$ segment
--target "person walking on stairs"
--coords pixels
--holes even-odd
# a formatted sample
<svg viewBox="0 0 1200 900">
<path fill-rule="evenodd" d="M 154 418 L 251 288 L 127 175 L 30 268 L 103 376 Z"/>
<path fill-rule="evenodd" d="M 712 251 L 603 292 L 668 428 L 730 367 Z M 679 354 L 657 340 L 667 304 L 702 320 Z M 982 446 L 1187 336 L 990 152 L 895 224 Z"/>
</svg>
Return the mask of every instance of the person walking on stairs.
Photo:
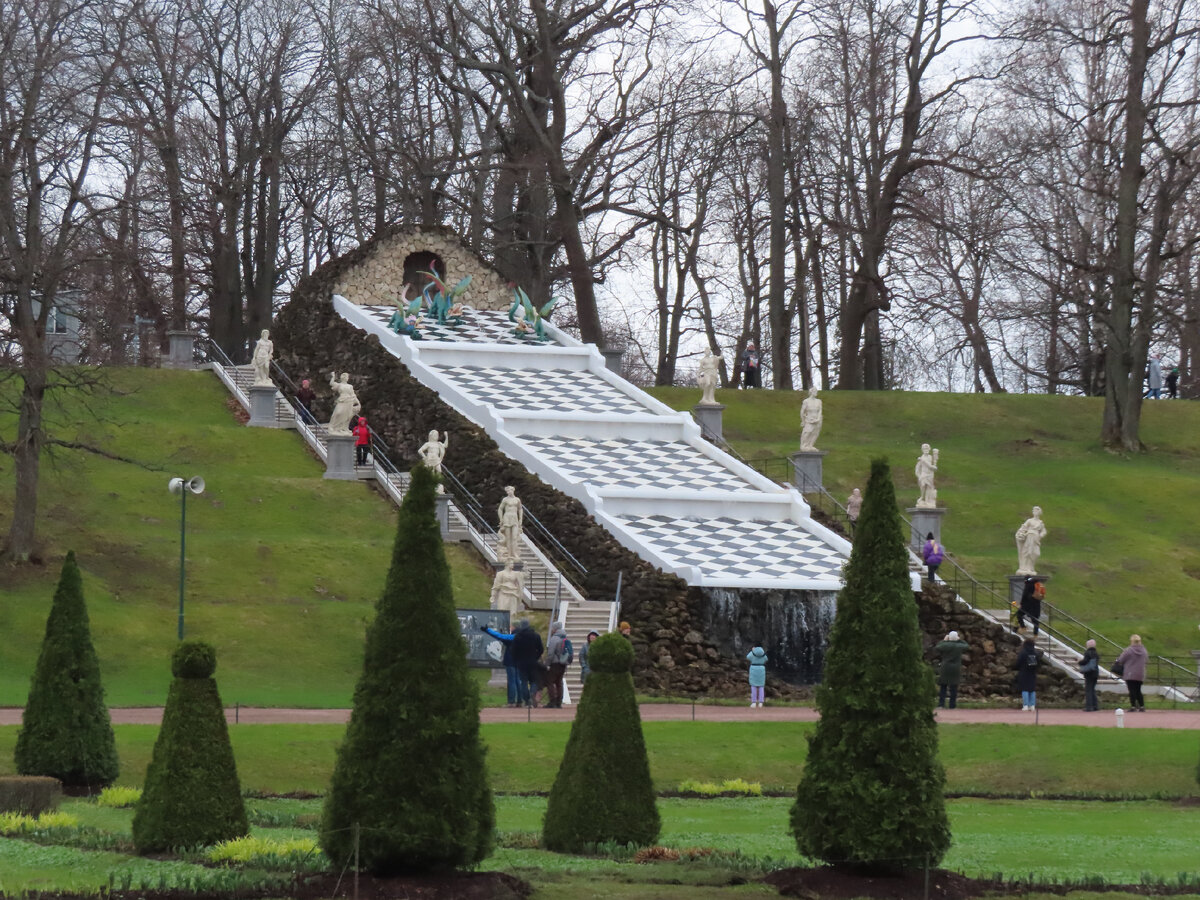
<svg viewBox="0 0 1200 900">
<path fill-rule="evenodd" d="M 1020 608 L 1022 625 L 1026 616 L 1032 621 L 1033 630 L 1032 635 L 1037 638 L 1039 632 L 1039 627 L 1042 610 L 1042 602 L 1045 597 L 1045 589 L 1044 582 L 1038 580 L 1032 576 L 1026 576 L 1020 603 Z"/>
<path fill-rule="evenodd" d="M 360 416 L 356 424 L 353 429 L 355 439 L 356 461 L 355 466 L 366 466 L 367 460 L 370 442 L 370 431 L 366 418 Z"/>
<path fill-rule="evenodd" d="M 1128 690 L 1131 711 L 1145 711 L 1145 707 L 1142 686 L 1145 679 L 1148 656 L 1148 652 L 1143 645 L 1140 635 L 1132 634 L 1130 640 L 1130 644 L 1114 661 L 1112 671 L 1126 682 Z"/>
<path fill-rule="evenodd" d="M 925 543 L 922 549 L 922 558 L 927 567 L 928 573 L 928 580 L 932 583 L 936 583 L 936 573 L 940 564 L 944 559 L 944 548 L 934 537 L 933 533 L 929 532 Z"/>
<path fill-rule="evenodd" d="M 1084 677 L 1085 695 L 1085 702 L 1084 711 L 1099 711 L 1096 688 L 1099 675 L 1099 657 L 1095 640 L 1089 639 L 1086 643 L 1086 649 L 1079 663 L 1079 670 Z"/>
<path fill-rule="evenodd" d="M 957 631 L 950 631 L 943 640 L 933 648 L 940 658 L 940 665 L 938 674 L 939 692 L 938 708 L 945 708 L 948 695 L 949 709 L 955 709 L 958 689 L 961 682 L 962 670 L 962 657 L 969 648 L 968 644 L 961 639 Z"/>
<path fill-rule="evenodd" d="M 756 644 L 746 657 L 750 664 L 749 673 L 749 681 L 751 692 L 751 708 L 760 708 L 764 706 L 765 694 L 766 671 L 765 667 L 768 657 L 761 645 Z"/>
<path fill-rule="evenodd" d="M 1022 711 L 1033 711 L 1036 707 L 1037 676 L 1042 656 L 1041 651 L 1037 649 L 1033 637 L 1027 637 L 1023 643 L 1018 653 L 1015 664 L 1017 672 L 1017 684 L 1022 696 Z"/>
</svg>

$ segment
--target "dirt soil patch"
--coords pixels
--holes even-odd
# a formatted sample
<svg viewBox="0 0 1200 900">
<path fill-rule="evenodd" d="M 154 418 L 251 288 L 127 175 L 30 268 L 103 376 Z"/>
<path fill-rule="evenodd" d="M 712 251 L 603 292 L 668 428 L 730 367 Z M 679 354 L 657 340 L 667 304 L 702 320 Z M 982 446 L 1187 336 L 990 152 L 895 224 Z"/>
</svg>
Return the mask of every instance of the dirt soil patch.
<svg viewBox="0 0 1200 900">
<path fill-rule="evenodd" d="M 816 900 L 847 900 L 862 897 L 877 900 L 922 900 L 925 896 L 925 874 L 922 869 L 895 876 L 862 874 L 830 867 L 792 868 L 771 873 L 764 880 L 778 889 L 781 895 Z M 1003 892 L 1004 887 L 993 881 L 972 879 L 958 873 L 938 869 L 930 871 L 928 897 L 932 900 L 964 900 L 995 892 Z"/>
</svg>

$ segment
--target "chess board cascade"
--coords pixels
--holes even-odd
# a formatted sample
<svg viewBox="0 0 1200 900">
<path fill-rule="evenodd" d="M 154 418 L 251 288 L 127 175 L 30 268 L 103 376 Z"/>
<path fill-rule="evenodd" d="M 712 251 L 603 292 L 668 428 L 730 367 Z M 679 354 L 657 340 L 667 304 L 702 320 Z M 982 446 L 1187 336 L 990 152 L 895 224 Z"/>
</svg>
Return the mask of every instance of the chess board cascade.
<svg viewBox="0 0 1200 900">
<path fill-rule="evenodd" d="M 331 371 L 349 371 L 372 427 L 390 444 L 397 465 L 411 464 L 432 428 L 453 434 L 444 462 L 491 513 L 499 503 L 506 485 L 513 485 L 524 503 L 587 570 L 585 589 L 591 599 L 612 599 L 621 576 L 621 616 L 632 624 L 636 658 L 634 676 L 639 689 L 683 696 L 743 696 L 746 682 L 744 658 L 732 654 L 728 643 L 706 632 L 711 615 L 704 591 L 654 567 L 621 544 L 589 514 L 580 502 L 550 486 L 501 451 L 484 429 L 467 420 L 417 379 L 371 335 L 364 334 L 336 314 L 331 297 L 346 271 L 364 258 L 364 248 L 326 264 L 298 284 L 288 305 L 279 313 L 272 332 L 280 365 L 295 378 L 310 378 L 319 395 L 313 409 L 318 418 L 327 417 L 332 405 L 326 382 Z M 783 679 L 772 675 L 767 685 L 771 696 L 802 698 L 811 692 L 800 677 Z"/>
</svg>

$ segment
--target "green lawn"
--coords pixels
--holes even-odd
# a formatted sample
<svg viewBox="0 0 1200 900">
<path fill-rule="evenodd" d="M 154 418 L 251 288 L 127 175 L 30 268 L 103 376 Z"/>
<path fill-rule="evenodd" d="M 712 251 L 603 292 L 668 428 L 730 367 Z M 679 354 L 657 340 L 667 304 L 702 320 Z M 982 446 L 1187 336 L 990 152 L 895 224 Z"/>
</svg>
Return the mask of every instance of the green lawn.
<svg viewBox="0 0 1200 900">
<path fill-rule="evenodd" d="M 323 480 L 321 465 L 295 433 L 239 426 L 227 406 L 228 394 L 212 373 L 109 369 L 115 393 L 92 403 L 102 419 L 91 419 L 79 405 L 49 410 L 54 435 L 139 461 L 144 467 L 76 451 L 56 451 L 42 466 L 39 533 L 46 565 L 0 571 L 0 633 L 6 638 L 0 672 L 0 705 L 23 705 L 61 562 L 68 548 L 77 552 L 109 703 L 118 707 L 164 703 L 178 615 L 180 501 L 165 490 L 169 475 L 203 475 L 209 487 L 187 503 L 186 635 L 213 642 L 218 650 L 218 679 L 224 700 L 249 705 L 324 707 L 349 705 L 361 664 L 364 631 L 390 563 L 396 508 L 366 484 Z M 464 606 L 486 605 L 490 582 L 467 551 L 449 546 L 457 601 Z M 12 458 L 0 454 L 0 527 L 7 528 L 12 505 Z M 0 434 L 12 434 L 12 419 L 0 415 Z"/>
<path fill-rule="evenodd" d="M 1073 796 L 1177 796 L 1197 793 L 1195 778 L 1200 742 L 1196 731 L 981 725 L 944 725 L 940 730 L 941 753 L 951 792 L 996 795 L 1037 793 Z M 674 790 L 683 780 L 716 781 L 738 778 L 762 783 L 768 790 L 792 791 L 801 775 L 810 723 L 757 723 L 651 722 L 644 724 L 652 775 L 659 790 Z M 262 793 L 323 792 L 331 774 L 336 748 L 344 729 L 333 725 L 232 725 L 231 734 L 243 789 Z M 547 792 L 558 769 L 569 731 L 567 723 L 484 724 L 493 789 L 504 792 Z M 158 731 L 155 726 L 116 726 L 122 769 L 120 785 L 140 785 Z M 11 774 L 16 726 L 0 727 L 0 774 Z"/>
<path fill-rule="evenodd" d="M 830 452 L 824 460 L 824 485 L 841 500 L 865 482 L 872 457 L 889 457 L 901 502 L 910 507 L 918 496 L 913 468 L 923 441 L 939 448 L 938 502 L 949 509 L 942 530 L 950 554 L 981 580 L 1002 580 L 1016 569 L 1015 532 L 1035 504 L 1043 507 L 1048 533 L 1038 569 L 1051 575 L 1048 600 L 1124 645 L 1131 631 L 1141 633 L 1152 653 L 1181 656 L 1200 645 L 1200 515 L 1200 403 L 1155 401 L 1144 405 L 1142 436 L 1150 452 L 1130 457 L 1108 453 L 1097 443 L 1103 400 L 1062 396 L 823 391 L 825 423 L 817 446 Z M 800 392 L 724 390 L 717 397 L 725 406 L 724 435 L 746 458 L 781 457 L 798 449 Z M 655 396 L 678 409 L 690 409 L 698 398 L 696 389 L 655 388 Z"/>
<path fill-rule="evenodd" d="M 974 877 L 1041 880 L 1102 879 L 1109 883 L 1136 883 L 1143 879 L 1200 878 L 1200 810 L 1171 803 L 953 800 L 947 803 L 955 841 L 942 866 Z M 539 832 L 546 802 L 543 797 L 497 796 L 496 806 L 500 846 L 483 868 L 509 871 L 534 883 L 544 897 L 570 887 L 570 897 L 771 896 L 756 886 L 735 887 L 729 883 L 770 868 L 810 863 L 797 853 L 787 825 L 790 797 L 701 800 L 663 799 L 658 803 L 664 824 L 659 844 L 682 849 L 699 847 L 738 853 L 754 861 L 740 877 L 729 863 L 639 865 L 615 860 L 555 854 L 527 848 Z M 215 875 L 189 863 L 167 860 L 144 860 L 112 853 L 90 852 L 67 847 L 41 847 L 22 840 L 0 838 L 0 888 L 10 891 L 59 888 L 76 890 L 107 885 L 110 875 L 148 882 L 187 880 L 200 884 Z M 303 817 L 304 826 L 254 827 L 254 833 L 284 839 L 311 833 L 319 818 L 320 800 L 251 801 L 252 812 L 260 821 Z M 132 811 L 99 809 L 91 801 L 65 801 L 63 808 L 84 826 L 128 838 Z M 699 893 L 675 893 L 672 885 Z"/>
</svg>

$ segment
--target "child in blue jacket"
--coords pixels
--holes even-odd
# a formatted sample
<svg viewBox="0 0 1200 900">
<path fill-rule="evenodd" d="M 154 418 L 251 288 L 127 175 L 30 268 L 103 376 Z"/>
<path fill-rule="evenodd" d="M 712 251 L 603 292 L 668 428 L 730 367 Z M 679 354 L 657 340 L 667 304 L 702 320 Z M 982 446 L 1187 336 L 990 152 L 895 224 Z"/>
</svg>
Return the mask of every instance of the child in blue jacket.
<svg viewBox="0 0 1200 900">
<path fill-rule="evenodd" d="M 764 649 L 757 645 L 747 654 L 747 659 L 750 663 L 749 676 L 749 682 L 751 689 L 751 707 L 763 707 L 764 701 L 766 675 L 765 666 L 768 658 Z"/>
</svg>

